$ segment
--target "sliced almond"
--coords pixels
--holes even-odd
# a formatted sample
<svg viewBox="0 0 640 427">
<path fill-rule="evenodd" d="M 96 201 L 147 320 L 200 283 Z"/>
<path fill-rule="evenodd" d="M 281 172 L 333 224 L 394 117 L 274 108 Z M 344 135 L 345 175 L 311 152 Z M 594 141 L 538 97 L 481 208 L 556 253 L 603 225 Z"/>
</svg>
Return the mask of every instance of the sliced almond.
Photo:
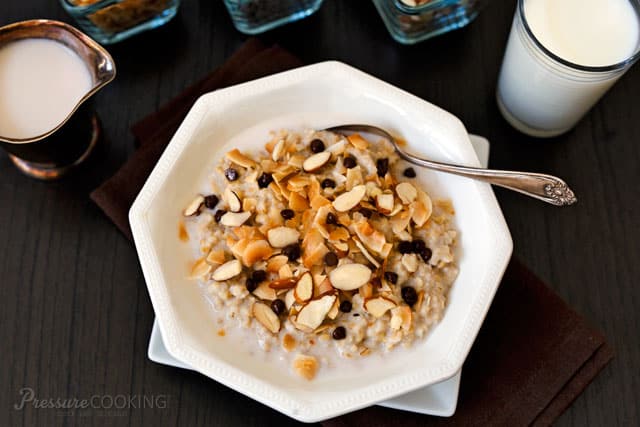
<svg viewBox="0 0 640 427">
<path fill-rule="evenodd" d="M 235 213 L 240 212 L 242 208 L 242 204 L 240 199 L 238 195 L 233 191 L 232 191 L 230 187 L 227 187 L 224 192 L 223 197 L 227 203 L 230 211 Z"/>
<path fill-rule="evenodd" d="M 288 261 L 288 257 L 284 255 L 276 255 L 268 260 L 266 270 L 269 272 L 273 273 L 277 273 L 281 267 L 287 263 Z"/>
<path fill-rule="evenodd" d="M 267 236 L 268 240 L 272 247 L 277 248 L 283 248 L 291 244 L 298 242 L 300 237 L 300 233 L 295 229 L 283 226 L 273 228 L 268 231 Z"/>
<path fill-rule="evenodd" d="M 241 153 L 238 149 L 230 150 L 226 155 L 227 159 L 236 164 L 243 167 L 248 168 L 252 168 L 256 166 L 256 162 L 251 159 L 245 155 Z"/>
<path fill-rule="evenodd" d="M 394 207 L 390 214 L 387 216 L 391 216 L 392 217 L 396 215 L 403 210 L 403 206 L 401 203 L 397 203 Z"/>
<path fill-rule="evenodd" d="M 359 133 L 350 134 L 347 138 L 350 143 L 355 147 L 360 150 L 366 150 L 368 147 L 368 141 L 363 138 Z"/>
<path fill-rule="evenodd" d="M 419 262 L 416 254 L 403 254 L 402 257 L 401 261 L 403 265 L 407 270 L 409 273 L 413 273 L 418 270 Z"/>
<path fill-rule="evenodd" d="M 263 281 L 252 293 L 258 298 L 263 300 L 274 301 L 277 297 L 277 291 L 269 286 L 269 283 Z"/>
<path fill-rule="evenodd" d="M 286 279 L 293 278 L 293 273 L 289 264 L 285 264 L 279 269 L 278 274 L 280 279 Z"/>
<path fill-rule="evenodd" d="M 397 194 L 403 204 L 407 205 L 411 203 L 416 199 L 418 194 L 416 188 L 411 184 L 407 182 L 403 182 L 398 184 L 395 188 Z"/>
<path fill-rule="evenodd" d="M 326 278 L 316 286 L 314 290 L 314 297 L 319 297 L 328 294 L 334 293 L 335 289 L 331 284 L 330 279 Z"/>
<path fill-rule="evenodd" d="M 307 158 L 303 163 L 303 170 L 307 172 L 313 172 L 318 170 L 326 164 L 328 163 L 331 157 L 331 153 L 326 151 L 314 154 Z"/>
<path fill-rule="evenodd" d="M 212 278 L 217 281 L 225 281 L 230 279 L 236 276 L 242 272 L 242 265 L 240 261 L 236 259 L 234 259 L 223 264 L 216 269 L 213 274 Z"/>
<path fill-rule="evenodd" d="M 358 205 L 366 193 L 366 185 L 359 185 L 354 187 L 351 191 L 346 192 L 342 194 L 335 199 L 332 204 L 336 211 L 340 212 L 344 212 L 348 211 Z"/>
<path fill-rule="evenodd" d="M 305 379 L 310 381 L 315 378 L 318 368 L 318 363 L 316 357 L 299 354 L 295 358 L 293 364 L 294 371 L 300 376 Z"/>
<path fill-rule="evenodd" d="M 401 329 L 405 331 L 409 331 L 411 327 L 412 315 L 411 308 L 405 305 L 401 305 L 391 309 L 391 319 L 389 324 L 392 329 L 397 330 Z"/>
<path fill-rule="evenodd" d="M 296 286 L 297 280 L 296 278 L 292 277 L 289 278 L 279 279 L 270 282 L 268 286 L 273 289 L 279 290 L 284 289 L 292 289 Z"/>
<path fill-rule="evenodd" d="M 280 160 L 285 151 L 285 140 L 283 139 L 279 139 L 274 146 L 272 153 L 272 160 L 276 162 Z"/>
<path fill-rule="evenodd" d="M 313 284 L 311 273 L 305 272 L 299 279 L 295 285 L 294 296 L 297 302 L 302 304 L 308 302 L 312 298 L 314 289 Z"/>
<path fill-rule="evenodd" d="M 241 212 L 237 213 L 231 212 L 226 212 L 220 220 L 220 224 L 226 226 L 232 227 L 236 227 L 240 226 L 250 218 L 252 212 Z"/>
<path fill-rule="evenodd" d="M 200 210 L 204 203 L 204 198 L 202 195 L 198 195 L 190 202 L 184 210 L 183 212 L 184 216 L 192 216 L 200 214 Z"/>
<path fill-rule="evenodd" d="M 343 139 L 342 139 L 334 144 L 328 146 L 325 150 L 326 151 L 331 153 L 332 155 L 337 156 L 343 154 L 347 146 L 347 140 Z"/>
<path fill-rule="evenodd" d="M 344 264 L 338 267 L 329 273 L 330 281 L 333 287 L 342 290 L 347 291 L 356 289 L 365 284 L 371 279 L 371 270 L 364 265 L 355 263 L 351 264 Z"/>
<path fill-rule="evenodd" d="M 329 311 L 327 315 L 328 318 L 332 320 L 336 319 L 336 318 L 339 314 L 339 310 L 340 302 L 338 298 L 336 298 L 332 307 Z"/>
<path fill-rule="evenodd" d="M 359 294 L 364 300 L 373 296 L 373 286 L 371 282 L 369 282 L 359 288 L 358 291 Z"/>
<path fill-rule="evenodd" d="M 394 207 L 394 198 L 393 194 L 383 193 L 376 196 L 376 204 L 377 210 L 381 213 L 385 215 L 389 215 Z"/>
<path fill-rule="evenodd" d="M 354 238 L 354 242 L 361 252 L 365 257 L 370 262 L 377 268 L 381 267 L 380 266 L 380 263 L 372 256 L 366 248 L 359 240 Z"/>
<path fill-rule="evenodd" d="M 296 317 L 297 324 L 312 330 L 316 329 L 321 324 L 332 307 L 337 297 L 336 295 L 326 295 L 318 299 L 312 300 L 305 305 L 304 305 Z"/>
<path fill-rule="evenodd" d="M 252 312 L 254 316 L 266 329 L 275 334 L 279 332 L 280 328 L 280 319 L 269 306 L 261 302 L 255 302 L 252 309 Z"/>
<path fill-rule="evenodd" d="M 268 259 L 273 253 L 273 250 L 269 244 L 266 240 L 256 240 L 249 243 L 246 247 L 243 253 L 242 257 L 242 261 L 245 266 L 249 267 L 253 265 L 259 261 Z"/>
<path fill-rule="evenodd" d="M 206 275 L 211 271 L 212 267 L 209 263 L 207 263 L 205 258 L 201 258 L 194 263 L 191 269 L 189 277 L 192 279 L 197 279 L 202 277 Z"/>
<path fill-rule="evenodd" d="M 291 308 L 295 302 L 294 289 L 292 288 L 286 293 L 285 298 L 285 303 L 287 310 L 291 309 Z M 294 284 L 295 286 L 295 281 Z"/>
<path fill-rule="evenodd" d="M 355 186 L 363 184 L 362 169 L 359 165 L 355 167 L 347 170 L 345 186 L 346 190 L 348 191 L 352 190 Z"/>
<path fill-rule="evenodd" d="M 426 200 L 427 204 L 420 200 L 420 197 L 414 202 L 410 205 L 413 209 L 412 218 L 415 224 L 419 227 L 423 226 L 430 217 L 432 213 L 432 208 L 431 199 L 427 196 Z"/>
<path fill-rule="evenodd" d="M 379 318 L 385 314 L 389 310 L 396 307 L 396 303 L 382 296 L 371 298 L 365 300 L 364 306 L 368 313 L 372 314 L 374 317 Z"/>
</svg>

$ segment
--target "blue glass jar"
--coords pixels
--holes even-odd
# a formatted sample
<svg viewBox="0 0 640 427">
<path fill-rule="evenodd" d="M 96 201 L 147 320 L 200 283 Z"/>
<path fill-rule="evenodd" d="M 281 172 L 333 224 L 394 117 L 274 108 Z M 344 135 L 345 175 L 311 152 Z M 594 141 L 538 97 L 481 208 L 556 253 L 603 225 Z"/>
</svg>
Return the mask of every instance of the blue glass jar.
<svg viewBox="0 0 640 427">
<path fill-rule="evenodd" d="M 235 26 L 240 32 L 247 34 L 255 34 L 263 32 L 281 25 L 296 21 L 310 15 L 318 10 L 322 4 L 323 0 L 223 0 Z"/>
<path fill-rule="evenodd" d="M 146 30 L 163 25 L 174 17 L 179 6 L 180 0 L 60 0 L 62 5 L 69 14 L 74 17 L 80 27 L 85 32 L 101 44 L 109 44 L 117 42 Z"/>
<path fill-rule="evenodd" d="M 399 42 L 405 44 L 412 44 L 465 26 L 474 19 L 488 0 L 373 0 L 376 7 L 392 37 Z"/>
</svg>

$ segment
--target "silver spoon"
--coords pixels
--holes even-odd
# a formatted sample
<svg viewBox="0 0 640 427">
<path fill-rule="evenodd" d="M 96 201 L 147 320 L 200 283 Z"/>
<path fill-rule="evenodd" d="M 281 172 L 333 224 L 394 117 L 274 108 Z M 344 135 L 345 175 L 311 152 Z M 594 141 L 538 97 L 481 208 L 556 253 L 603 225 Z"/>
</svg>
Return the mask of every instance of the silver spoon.
<svg viewBox="0 0 640 427">
<path fill-rule="evenodd" d="M 415 165 L 438 171 L 444 172 L 475 179 L 519 192 L 557 206 L 567 206 L 576 203 L 577 199 L 573 192 L 563 180 L 557 177 L 545 174 L 514 171 L 495 170 L 461 166 L 426 160 L 407 153 L 400 147 L 394 137 L 384 130 L 375 126 L 358 124 L 349 124 L 328 128 L 324 130 L 336 133 L 353 132 L 364 132 L 378 135 L 389 140 L 401 158 Z"/>
</svg>

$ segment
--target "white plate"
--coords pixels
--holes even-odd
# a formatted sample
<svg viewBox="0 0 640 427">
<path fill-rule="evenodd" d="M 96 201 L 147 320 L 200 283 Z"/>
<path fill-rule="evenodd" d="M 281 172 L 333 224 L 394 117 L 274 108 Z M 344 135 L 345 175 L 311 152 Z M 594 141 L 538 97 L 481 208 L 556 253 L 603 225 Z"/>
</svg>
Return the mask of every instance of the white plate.
<svg viewBox="0 0 640 427">
<path fill-rule="evenodd" d="M 213 336 L 205 326 L 214 320 L 214 314 L 198 287 L 185 278 L 188 266 L 193 260 L 191 248 L 179 240 L 176 230 L 181 208 L 191 200 L 215 159 L 234 146 L 251 151 L 262 145 L 270 130 L 283 127 L 322 128 L 343 123 L 372 123 L 404 136 L 409 150 L 435 160 L 478 166 L 479 162 L 462 123 L 452 115 L 412 95 L 346 65 L 336 62 L 326 62 L 296 69 L 207 94 L 198 100 L 172 139 L 131 208 L 129 217 L 141 265 L 167 351 L 175 358 L 217 381 L 300 421 L 312 422 L 330 418 L 399 396 L 452 377 L 460 370 L 480 328 L 511 255 L 512 241 L 502 213 L 488 184 L 451 175 L 419 170 L 417 179 L 430 193 L 450 198 L 456 209 L 456 226 L 460 231 L 458 261 L 460 272 L 450 293 L 445 317 L 430 333 L 428 339 L 416 342 L 410 350 L 396 351 L 380 365 L 373 362 L 381 357 L 368 357 L 354 369 L 336 371 L 326 370 L 312 382 L 288 374 L 287 368 L 250 352 L 245 342 Z"/>
<path fill-rule="evenodd" d="M 447 417 L 452 416 L 455 412 L 457 404 L 461 374 L 459 370 L 454 376 L 444 381 L 414 391 L 383 402 L 379 402 L 378 405 L 391 408 L 430 415 Z M 154 321 L 148 348 L 148 358 L 157 363 L 185 369 L 193 368 L 171 356 L 166 349 L 157 321 Z M 470 140 L 482 166 L 487 168 L 488 164 L 490 146 L 488 140 L 480 136 L 470 135 Z"/>
</svg>

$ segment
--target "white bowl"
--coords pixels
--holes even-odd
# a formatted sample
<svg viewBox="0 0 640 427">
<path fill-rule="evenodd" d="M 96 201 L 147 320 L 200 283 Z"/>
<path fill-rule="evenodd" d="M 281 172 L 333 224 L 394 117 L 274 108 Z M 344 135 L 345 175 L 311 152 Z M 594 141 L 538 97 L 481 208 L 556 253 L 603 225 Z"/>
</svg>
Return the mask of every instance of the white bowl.
<svg viewBox="0 0 640 427">
<path fill-rule="evenodd" d="M 168 352 L 174 357 L 207 376 L 300 421 L 314 422 L 338 416 L 449 378 L 461 368 L 490 305 L 512 252 L 512 240 L 490 185 L 459 177 L 420 170 L 419 177 L 428 191 L 452 199 L 456 212 L 456 224 L 460 232 L 458 260 L 460 272 L 451 291 L 445 316 L 425 340 L 415 343 L 411 350 L 391 353 L 382 364 L 363 359 L 359 369 L 319 377 L 311 382 L 289 375 L 286 368 L 250 355 L 242 343 L 215 337 L 212 331 L 213 312 L 199 288 L 186 278 L 187 267 L 194 257 L 189 246 L 179 241 L 177 227 L 182 209 L 199 190 L 215 159 L 234 146 L 249 150 L 259 148 L 267 139 L 269 130 L 280 128 L 322 128 L 345 123 L 371 123 L 401 135 L 407 140 L 410 151 L 435 160 L 478 166 L 478 162 L 463 124 L 452 115 L 418 98 L 342 63 L 325 62 L 282 73 L 204 95 L 196 103 L 176 133 L 132 206 L 129 216 L 134 238 L 151 299 Z"/>
</svg>

